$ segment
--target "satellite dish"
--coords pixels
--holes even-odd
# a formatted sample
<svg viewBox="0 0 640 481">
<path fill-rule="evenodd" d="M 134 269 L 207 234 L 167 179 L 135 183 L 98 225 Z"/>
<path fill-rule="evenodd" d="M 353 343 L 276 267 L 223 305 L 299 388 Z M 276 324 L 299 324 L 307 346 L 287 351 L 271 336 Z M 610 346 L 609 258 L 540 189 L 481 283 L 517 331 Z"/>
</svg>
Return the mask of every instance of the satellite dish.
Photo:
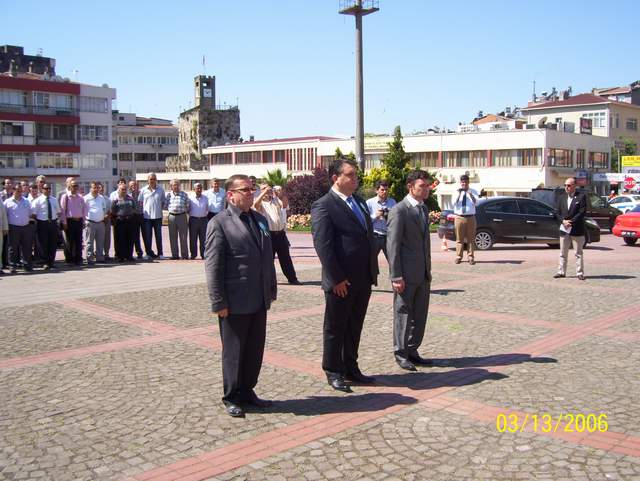
<svg viewBox="0 0 640 481">
<path fill-rule="evenodd" d="M 206 140 L 202 140 L 201 143 L 202 148 L 204 148 L 208 147 L 208 142 Z"/>
<path fill-rule="evenodd" d="M 539 128 L 544 128 L 545 124 L 547 120 L 547 117 L 545 116 L 538 121 L 537 126 Z"/>
</svg>

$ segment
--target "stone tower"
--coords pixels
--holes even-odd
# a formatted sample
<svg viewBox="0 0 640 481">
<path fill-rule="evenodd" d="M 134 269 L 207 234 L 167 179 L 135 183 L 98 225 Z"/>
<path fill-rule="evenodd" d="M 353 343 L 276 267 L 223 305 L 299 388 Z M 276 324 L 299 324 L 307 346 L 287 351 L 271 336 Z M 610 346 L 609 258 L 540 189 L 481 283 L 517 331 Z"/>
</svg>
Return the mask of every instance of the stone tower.
<svg viewBox="0 0 640 481">
<path fill-rule="evenodd" d="M 167 163 L 167 171 L 207 170 L 209 167 L 208 160 L 202 156 L 202 149 L 211 146 L 238 142 L 240 135 L 240 113 L 238 107 L 229 105 L 220 106 L 216 104 L 215 76 L 197 75 L 194 80 L 195 107 L 180 113 L 178 124 L 179 133 L 178 150 L 178 156 L 176 160 Z"/>
</svg>

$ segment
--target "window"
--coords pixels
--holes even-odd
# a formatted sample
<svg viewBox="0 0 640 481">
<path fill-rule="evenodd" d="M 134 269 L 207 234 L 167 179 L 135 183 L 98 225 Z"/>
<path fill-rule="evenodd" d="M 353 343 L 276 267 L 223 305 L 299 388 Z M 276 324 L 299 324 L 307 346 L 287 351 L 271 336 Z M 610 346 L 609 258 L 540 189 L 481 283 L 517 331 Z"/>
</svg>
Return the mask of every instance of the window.
<svg viewBox="0 0 640 481">
<path fill-rule="evenodd" d="M 507 201 L 502 201 L 492 202 L 487 204 L 485 210 L 488 213 L 517 214 L 519 213 L 518 205 L 515 200 L 509 200 Z"/>
<path fill-rule="evenodd" d="M 27 153 L 11 152 L 0 152 L 0 168 L 11 168 L 15 169 L 32 168 L 34 166 L 32 154 Z"/>
<path fill-rule="evenodd" d="M 0 135 L 13 136 L 24 136 L 24 124 L 20 123 L 4 122 L 0 122 Z"/>
<path fill-rule="evenodd" d="M 531 201 L 519 200 L 518 202 L 521 212 L 528 215 L 548 216 L 553 213 L 551 208 Z"/>
<path fill-rule="evenodd" d="M 415 168 L 422 168 L 437 167 L 438 159 L 438 152 L 417 152 L 412 154 L 412 162 Z"/>
<path fill-rule="evenodd" d="M 261 163 L 261 152 L 257 152 L 240 152 L 236 153 L 236 164 L 244 164 Z M 300 170 L 302 169 L 297 169 Z"/>
<path fill-rule="evenodd" d="M 590 152 L 589 157 L 589 161 L 588 168 L 591 169 L 600 169 L 598 168 L 604 169 L 608 168 L 608 153 L 594 152 Z"/>
<path fill-rule="evenodd" d="M 119 161 L 126 162 L 131 162 L 133 157 L 133 154 L 131 153 L 120 153 L 119 156 Z"/>
<path fill-rule="evenodd" d="M 10 90 L 0 90 L 0 104 L 16 106 L 26 106 L 27 102 L 27 92 L 22 91 Z"/>
<path fill-rule="evenodd" d="M 589 113 L 583 114 L 583 117 L 593 119 L 592 128 L 606 128 L 606 112 L 596 112 L 594 113 Z"/>
<path fill-rule="evenodd" d="M 576 168 L 580 169 L 584 169 L 585 167 L 585 150 L 583 149 L 577 149 L 576 152 Z"/>
<path fill-rule="evenodd" d="M 626 121 L 626 129 L 629 130 L 637 131 L 638 128 L 637 123 L 637 119 L 635 118 L 628 118 Z"/>
<path fill-rule="evenodd" d="M 469 151 L 454 151 L 452 152 L 443 152 L 443 161 L 444 167 L 469 167 Z"/>
<path fill-rule="evenodd" d="M 155 162 L 156 160 L 156 154 L 154 153 L 135 153 L 135 161 L 138 162 Z"/>
<path fill-rule="evenodd" d="M 589 202 L 592 208 L 603 208 L 607 207 L 607 203 L 601 198 L 598 195 L 594 194 L 589 194 Z"/>
<path fill-rule="evenodd" d="M 515 151 L 511 150 L 495 150 L 492 152 L 493 160 L 493 165 L 500 167 L 509 167 L 513 166 L 516 158 Z"/>
<path fill-rule="evenodd" d="M 94 112 L 103 113 L 108 111 L 108 99 L 104 98 L 96 97 L 81 96 L 79 99 L 79 110 L 86 112 Z M 120 116 L 120 120 L 124 120 L 124 118 Z"/>
<path fill-rule="evenodd" d="M 539 162 L 538 160 L 541 156 L 541 149 L 522 149 L 518 152 L 520 153 L 519 158 L 519 165 L 524 166 L 538 166 Z"/>
<path fill-rule="evenodd" d="M 210 157 L 210 161 L 212 165 L 220 165 L 231 164 L 232 162 L 232 153 L 228 152 L 230 153 L 226 153 L 212 154 Z"/>
<path fill-rule="evenodd" d="M 82 125 L 77 126 L 78 137 L 80 140 L 99 141 L 108 141 L 109 131 L 109 126 Z"/>
<path fill-rule="evenodd" d="M 573 167 L 573 151 L 566 149 L 549 149 L 548 160 L 548 165 L 556 167 Z"/>
</svg>

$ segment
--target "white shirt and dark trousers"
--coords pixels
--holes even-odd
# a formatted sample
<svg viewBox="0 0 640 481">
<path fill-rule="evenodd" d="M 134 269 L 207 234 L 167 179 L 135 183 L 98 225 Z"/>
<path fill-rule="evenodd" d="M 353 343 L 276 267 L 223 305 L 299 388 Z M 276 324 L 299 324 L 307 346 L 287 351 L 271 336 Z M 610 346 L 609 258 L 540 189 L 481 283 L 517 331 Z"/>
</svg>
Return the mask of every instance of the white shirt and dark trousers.
<svg viewBox="0 0 640 481">
<path fill-rule="evenodd" d="M 152 258 L 163 256 L 162 232 L 163 209 L 166 204 L 165 197 L 166 197 L 164 189 L 157 184 L 155 189 L 151 189 L 148 185 L 141 189 L 138 200 L 142 204 L 143 218 L 143 240 L 146 254 Z M 152 234 L 155 235 L 156 250 L 155 254 L 152 248 Z"/>
<path fill-rule="evenodd" d="M 41 251 L 42 260 L 46 270 L 54 267 L 56 253 L 59 234 L 59 225 L 60 207 L 56 198 L 50 195 L 43 194 L 32 201 L 32 208 L 36 217 L 36 234 Z"/>
<path fill-rule="evenodd" d="M 290 243 L 286 234 L 286 222 L 285 218 L 282 214 L 283 208 L 281 201 L 274 196 L 270 201 L 264 200 L 264 198 L 260 204 L 259 212 L 266 217 L 270 234 L 274 260 L 277 253 L 280 266 L 283 273 L 287 279 L 289 284 L 300 285 L 290 254 Z"/>
<path fill-rule="evenodd" d="M 204 257 L 207 223 L 209 218 L 208 215 L 209 212 L 208 207 L 209 198 L 203 193 L 198 197 L 194 194 L 189 196 L 189 202 L 190 204 L 188 226 L 189 234 L 189 242 L 191 259 L 195 259 L 199 251 L 202 260 Z"/>
<path fill-rule="evenodd" d="M 21 256 L 24 262 L 24 268 L 28 271 L 32 270 L 32 260 L 33 230 L 29 222 L 32 217 L 33 210 L 29 201 L 25 198 L 21 196 L 17 201 L 13 196 L 4 201 L 4 205 L 6 209 L 9 228 L 9 258 L 12 272 L 16 272 Z"/>
<path fill-rule="evenodd" d="M 396 201 L 392 198 L 388 198 L 384 201 L 381 201 L 377 195 L 367 200 L 366 204 L 372 221 L 373 229 L 377 247 L 375 255 L 378 256 L 381 249 L 383 252 L 388 261 L 387 248 L 387 221 L 389 210 L 393 208 L 396 204 Z M 382 210 L 385 212 L 382 218 L 378 218 L 378 210 Z"/>
<path fill-rule="evenodd" d="M 475 263 L 474 256 L 476 225 L 476 205 L 479 195 L 471 189 L 465 190 L 459 188 L 454 207 L 454 212 L 455 218 L 454 225 L 456 237 L 456 256 L 455 263 L 458 264 L 462 260 L 466 244 L 467 255 L 470 265 Z"/>
</svg>

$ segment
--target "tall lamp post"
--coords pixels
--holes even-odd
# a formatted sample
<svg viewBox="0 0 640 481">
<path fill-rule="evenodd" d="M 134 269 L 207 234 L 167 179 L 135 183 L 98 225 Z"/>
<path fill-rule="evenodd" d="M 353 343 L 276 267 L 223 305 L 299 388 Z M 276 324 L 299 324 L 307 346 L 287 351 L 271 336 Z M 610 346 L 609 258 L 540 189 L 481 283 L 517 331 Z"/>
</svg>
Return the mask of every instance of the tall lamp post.
<svg viewBox="0 0 640 481">
<path fill-rule="evenodd" d="M 379 4 L 378 0 L 340 0 L 340 4 L 339 14 L 352 15 L 355 17 L 356 36 L 356 45 L 355 49 L 356 65 L 356 158 L 361 170 L 364 171 L 365 167 L 364 144 L 364 118 L 363 95 L 363 66 L 362 43 L 362 17 L 375 12 L 379 10 Z"/>
</svg>

